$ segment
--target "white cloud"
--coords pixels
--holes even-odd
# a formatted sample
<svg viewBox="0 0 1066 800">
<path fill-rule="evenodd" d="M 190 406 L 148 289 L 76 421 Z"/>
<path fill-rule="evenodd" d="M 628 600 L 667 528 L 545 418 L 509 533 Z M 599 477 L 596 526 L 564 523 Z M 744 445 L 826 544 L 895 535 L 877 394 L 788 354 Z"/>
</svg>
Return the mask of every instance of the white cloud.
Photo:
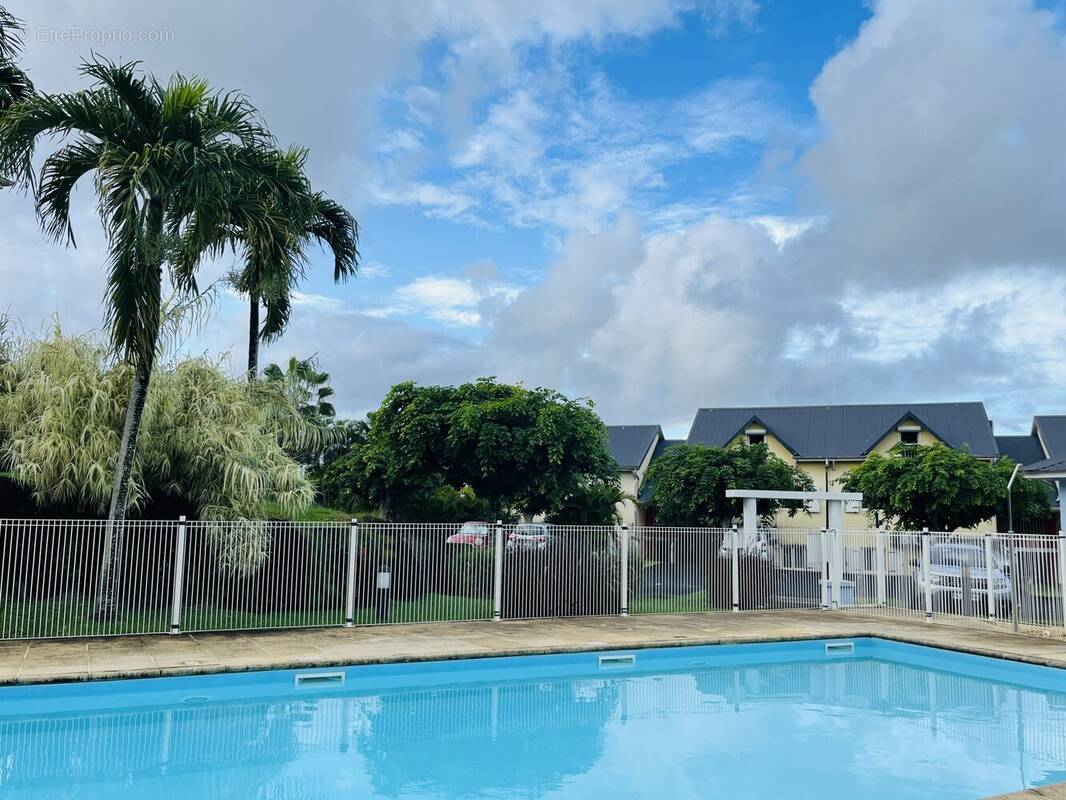
<svg viewBox="0 0 1066 800">
<path fill-rule="evenodd" d="M 817 207 L 829 212 L 824 235 L 811 242 L 819 259 L 810 266 L 822 273 L 887 286 L 935 282 L 959 272 L 1021 264 L 1062 264 L 1066 253 L 1063 194 L 1066 160 L 1066 48 L 1053 16 L 1024 0 L 985 0 L 963 3 L 952 0 L 894 0 L 879 3 L 857 38 L 827 63 L 810 91 L 821 127 L 820 139 L 799 162 Z"/>
<path fill-rule="evenodd" d="M 410 316 L 423 315 L 443 323 L 466 327 L 478 327 L 485 323 L 486 312 L 499 305 L 512 302 L 519 293 L 515 287 L 491 280 L 468 277 L 423 276 L 396 289 L 393 295 L 393 304 L 370 312 L 378 316 Z"/>
</svg>

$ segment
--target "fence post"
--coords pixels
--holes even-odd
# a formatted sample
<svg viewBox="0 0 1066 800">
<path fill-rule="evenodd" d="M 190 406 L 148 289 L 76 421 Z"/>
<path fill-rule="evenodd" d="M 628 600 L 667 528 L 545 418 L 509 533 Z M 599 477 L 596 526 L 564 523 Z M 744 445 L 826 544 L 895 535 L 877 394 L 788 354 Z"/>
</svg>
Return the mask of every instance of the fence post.
<svg viewBox="0 0 1066 800">
<path fill-rule="evenodd" d="M 502 600 L 503 538 L 502 520 L 496 520 L 494 542 L 495 549 L 494 556 L 494 570 L 493 621 L 500 622 L 502 615 Z"/>
<path fill-rule="evenodd" d="M 358 539 L 358 522 L 357 518 L 352 518 L 350 524 L 348 548 L 348 555 L 346 585 L 345 627 L 350 628 L 354 626 L 354 621 L 356 597 L 356 574 Z"/>
<path fill-rule="evenodd" d="M 885 532 L 881 529 L 877 529 L 875 535 L 875 560 L 876 582 L 876 598 L 879 607 L 885 607 L 887 603 L 887 572 L 886 539 Z"/>
<path fill-rule="evenodd" d="M 932 591 L 932 587 L 930 571 L 930 549 L 929 540 L 930 534 L 928 528 L 923 528 L 921 535 L 921 573 L 923 578 L 925 618 L 927 623 L 932 621 L 933 614 Z"/>
<path fill-rule="evenodd" d="M 823 528 L 820 533 L 819 541 L 820 545 L 821 578 L 820 582 L 821 592 L 821 610 L 828 610 L 830 601 L 829 570 L 828 561 L 831 557 L 831 551 L 828 533 L 827 529 Z"/>
<path fill-rule="evenodd" d="M 1063 624 L 1066 628 L 1066 531 L 1060 530 L 1058 536 L 1058 560 L 1059 582 L 1060 600 L 1063 616 Z"/>
<path fill-rule="evenodd" d="M 181 620 L 186 544 L 186 516 L 182 514 L 179 518 L 175 548 L 170 623 L 170 633 L 176 635 L 181 633 Z"/>
<path fill-rule="evenodd" d="M 734 524 L 731 531 L 731 588 L 732 608 L 735 613 L 739 611 L 740 582 L 739 577 L 739 533 L 736 525 Z"/>
<path fill-rule="evenodd" d="M 618 531 L 619 540 L 621 549 L 621 574 L 620 597 L 621 602 L 620 611 L 620 615 L 624 617 L 628 617 L 629 563 L 629 557 L 630 535 L 628 524 L 622 524 Z"/>
<path fill-rule="evenodd" d="M 986 568 L 986 591 L 987 611 L 989 620 L 993 622 L 996 620 L 997 613 L 993 579 L 994 565 L 993 561 L 992 534 L 986 533 L 984 537 L 984 553 Z"/>
</svg>

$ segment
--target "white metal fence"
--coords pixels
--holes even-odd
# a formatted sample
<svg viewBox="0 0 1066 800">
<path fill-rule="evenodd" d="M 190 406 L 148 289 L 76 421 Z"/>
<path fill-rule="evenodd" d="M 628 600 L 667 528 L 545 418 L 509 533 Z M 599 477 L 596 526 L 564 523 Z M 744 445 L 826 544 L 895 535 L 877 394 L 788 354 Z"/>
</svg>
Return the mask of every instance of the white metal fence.
<svg viewBox="0 0 1066 800">
<path fill-rule="evenodd" d="M 106 520 L 0 520 L 0 639 L 42 638 L 471 620 L 813 608 L 994 627 L 1047 636 L 1066 636 L 1066 589 L 1063 584 L 1064 536 L 934 533 L 913 531 L 687 528 L 464 524 L 131 521 L 110 532 Z"/>
</svg>

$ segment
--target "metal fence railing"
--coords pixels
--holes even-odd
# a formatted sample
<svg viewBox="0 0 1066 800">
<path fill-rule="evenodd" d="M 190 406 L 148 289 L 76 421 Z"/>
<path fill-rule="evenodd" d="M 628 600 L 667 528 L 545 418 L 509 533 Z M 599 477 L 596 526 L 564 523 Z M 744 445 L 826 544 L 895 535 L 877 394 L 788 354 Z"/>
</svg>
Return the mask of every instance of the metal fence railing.
<svg viewBox="0 0 1066 800">
<path fill-rule="evenodd" d="M 264 521 L 127 521 L 118 531 L 103 520 L 0 520 L 0 639 L 47 638 L 473 620 L 818 608 L 908 619 L 941 621 L 1051 636 L 1066 636 L 1065 536 L 1026 535 L 911 531 L 564 526 L 536 523 L 504 524 L 312 523 Z"/>
<path fill-rule="evenodd" d="M 955 532 L 850 530 L 840 532 L 844 587 L 852 596 L 846 607 L 868 613 L 905 618 L 938 620 L 1059 637 L 1066 636 L 1066 574 L 1061 567 L 1066 563 L 1066 535 Z"/>
</svg>

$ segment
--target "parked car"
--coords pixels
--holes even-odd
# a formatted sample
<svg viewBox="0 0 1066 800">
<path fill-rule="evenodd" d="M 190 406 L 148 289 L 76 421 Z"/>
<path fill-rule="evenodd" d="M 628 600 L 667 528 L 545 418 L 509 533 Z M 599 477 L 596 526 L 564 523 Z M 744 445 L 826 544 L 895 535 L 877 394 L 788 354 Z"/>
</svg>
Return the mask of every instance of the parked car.
<svg viewBox="0 0 1066 800">
<path fill-rule="evenodd" d="M 739 555 L 759 558 L 760 560 L 767 561 L 771 560 L 771 552 L 769 543 L 761 531 L 757 531 L 752 535 L 743 530 L 737 530 L 738 541 L 737 545 Z M 728 530 L 724 535 L 719 551 L 719 556 L 725 558 L 732 558 L 732 534 Z"/>
<path fill-rule="evenodd" d="M 516 526 L 508 536 L 506 547 L 512 550 L 545 550 L 554 536 L 552 525 L 545 523 L 523 523 Z"/>
<path fill-rule="evenodd" d="M 492 527 L 488 521 L 469 521 L 463 523 L 459 531 L 447 537 L 446 544 L 465 545 L 475 547 L 485 547 L 492 541 L 493 537 Z"/>
<path fill-rule="evenodd" d="M 986 565 L 984 544 L 956 542 L 933 544 L 929 551 L 929 571 L 928 582 L 934 603 L 962 603 L 964 570 L 969 571 L 971 591 L 971 603 L 976 604 L 986 602 L 988 595 L 989 583 L 998 608 L 1008 608 L 1011 600 L 1011 581 L 1004 562 L 993 553 L 992 565 Z M 916 599 L 919 603 L 925 592 L 926 576 L 918 559 L 914 575 Z"/>
</svg>

